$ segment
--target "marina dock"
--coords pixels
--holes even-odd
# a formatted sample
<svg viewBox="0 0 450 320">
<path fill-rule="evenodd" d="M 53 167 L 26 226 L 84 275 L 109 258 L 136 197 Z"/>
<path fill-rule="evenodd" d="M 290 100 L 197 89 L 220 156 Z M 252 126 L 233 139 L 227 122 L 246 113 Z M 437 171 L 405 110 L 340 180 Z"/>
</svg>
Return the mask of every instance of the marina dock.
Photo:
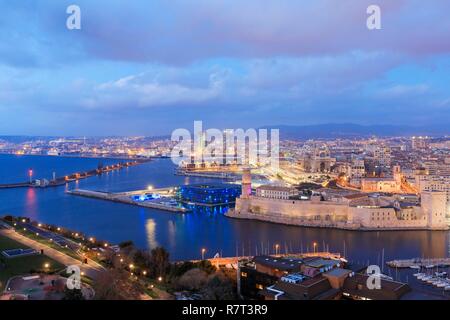
<svg viewBox="0 0 450 320">
<path fill-rule="evenodd" d="M 142 201 L 138 202 L 133 200 L 130 196 L 134 194 L 138 194 L 143 191 L 139 191 L 120 193 L 113 193 L 97 191 L 78 189 L 74 189 L 76 190 L 66 191 L 66 193 L 73 195 L 115 202 L 133 205 L 143 207 L 162 210 L 167 211 L 183 213 L 191 212 L 186 208 L 179 206 L 172 205 L 167 198 L 163 198 L 155 200 L 149 201 Z M 157 190 L 152 191 L 157 193 Z"/>
<path fill-rule="evenodd" d="M 450 266 L 450 258 L 416 258 L 414 259 L 393 260 L 386 262 L 387 265 L 394 268 L 410 268 L 415 266 L 419 267 L 423 267 L 425 268 L 433 266 Z"/>
</svg>

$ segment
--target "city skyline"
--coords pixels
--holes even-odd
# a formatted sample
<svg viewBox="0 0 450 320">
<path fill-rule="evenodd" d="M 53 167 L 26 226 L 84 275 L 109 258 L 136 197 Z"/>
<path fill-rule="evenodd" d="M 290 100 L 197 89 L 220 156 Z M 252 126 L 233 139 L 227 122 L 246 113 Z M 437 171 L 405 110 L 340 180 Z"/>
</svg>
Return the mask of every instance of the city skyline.
<svg viewBox="0 0 450 320">
<path fill-rule="evenodd" d="M 48 1 L 13 3 L 1 1 L 0 88 L 0 134 L 11 135 L 99 136 L 116 135 L 164 135 L 179 127 L 191 128 L 194 120 L 202 120 L 211 127 L 223 128 L 256 127 L 275 125 L 310 125 L 326 123 L 355 123 L 365 125 L 381 124 L 444 127 L 450 124 L 450 71 L 449 23 L 446 14 L 450 8 L 446 1 L 437 1 L 431 6 L 419 1 L 376 1 L 381 9 L 382 30 L 368 30 L 366 26 L 367 8 L 371 1 L 350 1 L 337 8 L 333 1 L 314 2 L 270 1 L 264 11 L 255 0 L 238 6 L 222 1 L 158 2 L 131 1 L 124 7 L 116 1 L 75 1 L 81 9 L 81 30 L 67 30 L 66 25 L 68 1 Z"/>
</svg>

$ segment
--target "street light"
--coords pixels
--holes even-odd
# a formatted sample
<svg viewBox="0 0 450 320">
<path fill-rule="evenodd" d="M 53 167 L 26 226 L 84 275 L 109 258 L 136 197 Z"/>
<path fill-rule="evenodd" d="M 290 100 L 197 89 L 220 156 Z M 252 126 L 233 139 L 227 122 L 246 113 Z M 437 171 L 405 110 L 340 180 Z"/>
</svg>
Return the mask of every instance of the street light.
<svg viewBox="0 0 450 320">
<path fill-rule="evenodd" d="M 151 191 L 152 189 L 153 191 L 153 186 L 151 185 L 150 184 L 147 188 L 147 190 Z"/>
<path fill-rule="evenodd" d="M 275 254 L 278 255 L 279 244 L 276 244 L 275 247 L 276 251 Z"/>
<path fill-rule="evenodd" d="M 164 279 L 161 277 L 162 276 L 158 277 L 158 281 L 160 282 Z"/>
<path fill-rule="evenodd" d="M 313 252 L 315 253 L 316 252 L 316 248 L 317 244 L 315 241 L 313 244 Z"/>
<path fill-rule="evenodd" d="M 204 260 L 204 255 L 206 251 L 205 247 L 204 249 L 203 247 L 201 251 L 202 256 L 202 260 Z"/>
<path fill-rule="evenodd" d="M 134 265 L 133 264 L 129 264 L 129 268 L 130 270 L 134 268 Z"/>
<path fill-rule="evenodd" d="M 50 264 L 49 263 L 45 263 L 44 266 L 44 268 L 48 269 L 50 266 Z"/>
</svg>

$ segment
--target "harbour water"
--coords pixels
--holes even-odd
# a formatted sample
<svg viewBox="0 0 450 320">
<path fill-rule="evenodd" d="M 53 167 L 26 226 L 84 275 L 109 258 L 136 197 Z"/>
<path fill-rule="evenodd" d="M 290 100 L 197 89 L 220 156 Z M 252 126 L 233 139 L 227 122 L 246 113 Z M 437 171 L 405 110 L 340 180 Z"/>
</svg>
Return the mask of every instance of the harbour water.
<svg viewBox="0 0 450 320">
<path fill-rule="evenodd" d="M 187 214 L 175 213 L 111 202 L 68 195 L 65 190 L 77 188 L 116 192 L 147 188 L 148 184 L 157 188 L 203 182 L 218 182 L 213 179 L 178 176 L 174 174 L 175 167 L 169 159 L 158 159 L 150 162 L 82 180 L 64 186 L 52 188 L 25 188 L 0 190 L 0 215 L 8 214 L 26 216 L 38 221 L 59 225 L 114 243 L 130 239 L 140 248 L 151 248 L 162 245 L 169 251 L 172 260 L 195 259 L 200 257 L 202 247 L 207 249 L 206 257 L 219 253 L 224 256 L 244 255 L 274 251 L 275 244 L 279 244 L 279 251 L 312 251 L 314 241 L 320 251 L 327 246 L 331 251 L 345 253 L 349 260 L 362 263 L 380 264 L 383 248 L 385 261 L 396 259 L 418 257 L 449 257 L 449 232 L 437 231 L 366 232 L 297 227 L 261 222 L 231 219 L 223 216 L 224 207 L 210 211 L 203 210 Z M 52 172 L 56 171 L 58 176 L 66 173 L 95 168 L 100 160 L 105 165 L 118 162 L 117 160 L 74 158 L 0 155 L 0 183 L 23 181 L 29 168 L 33 168 L 36 178 L 51 178 Z"/>
</svg>

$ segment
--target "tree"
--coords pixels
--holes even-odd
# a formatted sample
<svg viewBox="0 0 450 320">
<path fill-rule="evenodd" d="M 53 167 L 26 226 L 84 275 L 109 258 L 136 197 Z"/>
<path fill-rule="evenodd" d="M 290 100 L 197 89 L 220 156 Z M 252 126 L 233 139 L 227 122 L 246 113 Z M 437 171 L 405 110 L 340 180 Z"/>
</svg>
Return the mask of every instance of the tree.
<svg viewBox="0 0 450 320">
<path fill-rule="evenodd" d="M 93 286 L 95 293 L 95 299 L 100 300 L 135 300 L 139 299 L 143 291 L 137 282 L 130 279 L 129 273 L 122 269 L 112 269 L 102 272 L 97 278 Z"/>
<path fill-rule="evenodd" d="M 85 299 L 82 293 L 81 289 L 70 289 L 66 287 L 65 286 L 64 292 L 64 296 L 62 300 L 85 300 Z"/>
<path fill-rule="evenodd" d="M 195 290 L 193 291 L 199 290 L 205 286 L 208 281 L 208 276 L 206 272 L 197 268 L 188 271 L 179 278 L 177 282 L 177 283 L 179 287 L 180 285 L 181 289 L 191 290 Z"/>
<path fill-rule="evenodd" d="M 203 260 L 197 263 L 198 268 L 204 271 L 208 274 L 211 274 L 215 272 L 216 271 L 216 267 L 214 265 L 213 266 L 209 260 Z"/>
<path fill-rule="evenodd" d="M 167 273 L 168 270 L 170 265 L 169 260 L 169 253 L 162 247 L 157 247 L 151 250 L 150 261 L 150 268 L 152 273 L 154 277 L 158 277 L 163 276 Z"/>
<path fill-rule="evenodd" d="M 148 252 L 143 250 L 136 250 L 134 253 L 133 260 L 135 264 L 136 265 L 141 267 L 148 268 L 150 267 L 150 260 L 151 260 Z"/>
<path fill-rule="evenodd" d="M 173 278 L 177 278 L 182 276 L 183 274 L 192 269 L 196 266 L 195 265 L 193 262 L 189 261 L 183 261 L 185 262 L 175 263 L 171 265 L 170 273 L 170 277 Z"/>
<path fill-rule="evenodd" d="M 231 281 L 224 276 L 222 273 L 217 273 L 211 276 L 210 276 L 209 280 L 202 291 L 203 298 L 207 300 L 231 300 L 236 299 L 235 289 Z"/>
<path fill-rule="evenodd" d="M 121 249 L 132 246 L 133 248 L 134 244 L 133 241 L 129 240 L 128 241 L 124 241 L 118 244 L 118 245 Z"/>
</svg>

